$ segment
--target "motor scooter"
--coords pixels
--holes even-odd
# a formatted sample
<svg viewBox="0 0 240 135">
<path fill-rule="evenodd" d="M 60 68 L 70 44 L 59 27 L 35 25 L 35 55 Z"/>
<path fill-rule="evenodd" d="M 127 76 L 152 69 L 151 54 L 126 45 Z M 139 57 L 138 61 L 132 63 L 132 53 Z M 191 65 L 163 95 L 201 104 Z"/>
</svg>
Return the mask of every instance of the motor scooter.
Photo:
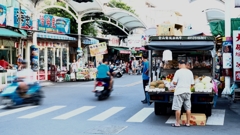
<svg viewBox="0 0 240 135">
<path fill-rule="evenodd" d="M 96 89 L 95 96 L 98 97 L 98 100 L 103 100 L 108 98 L 113 90 L 114 89 L 110 90 L 109 89 L 109 82 L 99 81 L 97 81 L 96 84 Z"/>
<path fill-rule="evenodd" d="M 112 72 L 113 77 L 121 78 L 123 75 L 123 71 L 119 68 L 121 67 L 113 67 Z"/>
<path fill-rule="evenodd" d="M 0 94 L 1 99 L 2 97 L 1 104 L 7 108 L 13 108 L 13 107 L 21 105 L 26 104 L 40 105 L 42 102 L 42 98 L 44 97 L 43 92 L 39 83 L 37 82 L 31 85 L 29 85 L 29 88 L 27 92 L 25 93 L 21 93 L 19 89 L 19 79 L 18 81 L 16 77 L 15 80 L 9 85 L 4 88 Z M 22 97 L 21 94 L 26 94 L 31 96 L 27 97 Z"/>
</svg>

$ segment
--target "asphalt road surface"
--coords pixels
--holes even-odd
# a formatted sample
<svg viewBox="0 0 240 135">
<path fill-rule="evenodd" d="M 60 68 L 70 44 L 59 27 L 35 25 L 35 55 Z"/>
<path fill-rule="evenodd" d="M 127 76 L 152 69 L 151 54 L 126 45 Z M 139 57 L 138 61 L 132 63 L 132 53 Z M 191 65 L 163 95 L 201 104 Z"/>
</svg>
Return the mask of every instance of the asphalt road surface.
<svg viewBox="0 0 240 135">
<path fill-rule="evenodd" d="M 143 90 L 140 75 L 128 76 L 130 75 L 125 75 L 121 78 L 115 79 L 114 90 L 110 98 L 99 102 L 91 91 L 93 88 L 93 82 L 73 82 L 57 83 L 52 86 L 44 87 L 43 90 L 46 97 L 42 105 L 38 106 L 27 106 L 14 109 L 4 109 L 0 106 L 0 135 L 80 135 L 103 134 L 136 135 L 199 135 L 239 135 L 240 131 L 239 124 L 240 120 L 240 116 L 229 109 L 229 102 L 225 99 L 219 99 L 216 108 L 214 108 L 212 116 L 208 118 L 206 126 L 178 127 L 171 127 L 170 123 L 174 122 L 174 117 L 169 115 L 167 116 L 156 116 L 154 113 L 153 105 L 149 106 L 140 102 L 143 98 Z"/>
</svg>

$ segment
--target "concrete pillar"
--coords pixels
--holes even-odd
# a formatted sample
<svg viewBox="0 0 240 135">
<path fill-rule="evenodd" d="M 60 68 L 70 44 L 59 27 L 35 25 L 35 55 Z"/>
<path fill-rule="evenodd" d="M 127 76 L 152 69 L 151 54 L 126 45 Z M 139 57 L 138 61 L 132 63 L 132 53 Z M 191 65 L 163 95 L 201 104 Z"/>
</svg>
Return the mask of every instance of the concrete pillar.
<svg viewBox="0 0 240 135">
<path fill-rule="evenodd" d="M 225 3 L 225 37 L 231 37 L 231 11 L 234 7 L 234 0 L 226 0 Z M 231 84 L 231 80 L 229 76 L 225 76 L 225 87 L 223 91 L 231 91 L 230 89 L 231 85 L 230 87 Z"/>
<path fill-rule="evenodd" d="M 226 0 L 225 3 L 225 37 L 231 37 L 231 9 L 232 9 L 234 5 L 233 4 L 233 0 Z"/>
<path fill-rule="evenodd" d="M 37 16 L 38 16 L 37 12 L 34 12 L 33 15 L 32 19 L 33 27 L 33 34 L 32 39 L 33 37 L 32 41 L 32 45 L 37 45 L 37 31 L 36 33 L 37 27 Z M 34 73 L 34 78 L 37 79 L 38 78 L 39 80 L 39 74 L 36 73 L 39 72 L 39 67 L 38 69 L 38 71 Z M 31 56 L 30 50 L 29 48 L 29 53 L 30 55 L 28 56 Z M 38 66 L 39 66 L 39 59 L 38 61 Z"/>
<path fill-rule="evenodd" d="M 82 15 L 78 15 L 78 46 L 81 50 L 81 33 L 82 35 L 81 31 L 82 27 L 81 29 L 82 21 L 81 22 Z"/>
<path fill-rule="evenodd" d="M 69 52 L 69 45 L 68 43 L 66 47 L 67 49 L 67 70 L 69 70 L 69 55 L 70 57 Z"/>
<path fill-rule="evenodd" d="M 45 80 L 48 80 L 48 47 L 45 47 L 41 49 L 44 49 L 44 66 L 45 76 Z"/>
</svg>

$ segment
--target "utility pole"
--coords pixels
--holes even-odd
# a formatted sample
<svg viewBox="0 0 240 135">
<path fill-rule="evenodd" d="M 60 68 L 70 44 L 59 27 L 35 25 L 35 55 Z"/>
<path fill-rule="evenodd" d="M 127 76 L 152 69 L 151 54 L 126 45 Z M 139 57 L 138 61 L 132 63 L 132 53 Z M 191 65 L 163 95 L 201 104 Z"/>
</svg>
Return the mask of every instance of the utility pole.
<svg viewBox="0 0 240 135">
<path fill-rule="evenodd" d="M 21 3 L 19 3 L 18 17 L 18 28 L 21 29 L 22 25 L 22 16 L 21 11 L 22 13 L 21 7 Z M 21 52 L 22 58 L 23 56 L 21 46 L 22 46 L 21 37 L 19 40 L 18 48 L 18 52 L 17 50 L 18 54 L 17 54 L 18 56 Z"/>
</svg>

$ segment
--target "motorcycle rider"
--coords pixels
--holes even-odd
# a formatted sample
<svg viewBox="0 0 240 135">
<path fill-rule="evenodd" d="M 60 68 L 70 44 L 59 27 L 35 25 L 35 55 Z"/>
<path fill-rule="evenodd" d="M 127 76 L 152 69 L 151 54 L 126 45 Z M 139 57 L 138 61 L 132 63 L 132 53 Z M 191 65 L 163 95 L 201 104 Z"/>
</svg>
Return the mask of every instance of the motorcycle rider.
<svg viewBox="0 0 240 135">
<path fill-rule="evenodd" d="M 109 84 L 109 90 L 111 90 L 112 84 L 111 85 L 112 81 L 110 81 L 111 79 L 111 75 L 109 71 L 108 61 L 105 59 L 104 58 L 102 62 L 97 68 L 97 74 L 96 81 L 95 83 L 93 92 L 95 92 L 96 86 L 97 81 L 101 81 L 108 82 Z"/>
<path fill-rule="evenodd" d="M 28 90 L 29 89 L 29 85 L 33 84 L 34 83 L 33 74 L 33 70 L 29 68 L 27 68 L 27 62 L 28 61 L 22 60 L 21 65 L 21 70 L 17 72 L 17 75 L 16 75 L 19 82 L 19 92 L 21 93 L 22 97 L 26 97 L 26 98 L 30 96 L 31 95 L 25 95 L 25 94 Z"/>
</svg>

